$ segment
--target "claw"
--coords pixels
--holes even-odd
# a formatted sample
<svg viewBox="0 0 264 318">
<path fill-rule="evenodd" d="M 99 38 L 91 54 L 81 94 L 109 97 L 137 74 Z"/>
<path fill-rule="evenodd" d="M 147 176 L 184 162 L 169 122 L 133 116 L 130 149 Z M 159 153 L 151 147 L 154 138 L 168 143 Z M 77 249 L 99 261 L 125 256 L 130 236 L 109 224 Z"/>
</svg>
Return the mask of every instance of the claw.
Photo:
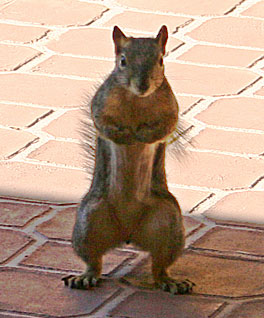
<svg viewBox="0 0 264 318">
<path fill-rule="evenodd" d="M 64 281 L 65 286 L 69 286 L 69 281 L 74 277 L 76 276 L 73 275 L 69 275 L 67 276 L 62 278 L 61 280 Z"/>
<path fill-rule="evenodd" d="M 81 275 L 70 275 L 62 278 L 62 282 L 63 280 L 66 287 L 67 286 L 73 289 L 88 289 L 97 285 L 98 281 L 99 280 L 95 277 L 91 275 L 85 274 Z"/>
<path fill-rule="evenodd" d="M 173 294 L 188 294 L 192 292 L 193 288 L 194 285 L 196 284 L 187 279 L 182 281 L 178 281 L 167 277 L 159 284 L 162 290 L 169 292 Z"/>
</svg>

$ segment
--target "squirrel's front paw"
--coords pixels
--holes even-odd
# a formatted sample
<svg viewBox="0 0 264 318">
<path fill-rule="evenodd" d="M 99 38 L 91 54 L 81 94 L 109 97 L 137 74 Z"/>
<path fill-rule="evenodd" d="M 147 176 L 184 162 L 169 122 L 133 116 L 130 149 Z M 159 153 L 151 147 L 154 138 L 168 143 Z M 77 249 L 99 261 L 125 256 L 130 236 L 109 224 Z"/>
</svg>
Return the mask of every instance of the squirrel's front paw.
<svg viewBox="0 0 264 318">
<path fill-rule="evenodd" d="M 148 124 L 146 123 L 139 125 L 135 133 L 137 140 L 144 143 L 152 143 L 158 140 L 162 139 L 163 135 L 160 129 L 158 121 L 157 123 Z"/>
<path fill-rule="evenodd" d="M 182 281 L 175 280 L 169 277 L 166 277 L 163 279 L 158 283 L 156 284 L 163 290 L 169 292 L 173 294 L 187 294 L 191 293 L 195 284 L 187 279 Z"/>
<path fill-rule="evenodd" d="M 99 279 L 95 277 L 92 273 L 84 273 L 86 274 L 78 275 L 70 275 L 62 278 L 62 281 L 64 281 L 65 286 L 69 286 L 70 288 L 79 289 L 89 289 L 89 288 L 97 286 L 98 281 Z"/>
<path fill-rule="evenodd" d="M 135 141 L 129 128 L 127 127 L 111 125 L 106 126 L 108 127 L 104 127 L 103 132 L 104 135 L 108 138 L 116 143 L 121 144 L 131 144 L 135 142 Z"/>
</svg>

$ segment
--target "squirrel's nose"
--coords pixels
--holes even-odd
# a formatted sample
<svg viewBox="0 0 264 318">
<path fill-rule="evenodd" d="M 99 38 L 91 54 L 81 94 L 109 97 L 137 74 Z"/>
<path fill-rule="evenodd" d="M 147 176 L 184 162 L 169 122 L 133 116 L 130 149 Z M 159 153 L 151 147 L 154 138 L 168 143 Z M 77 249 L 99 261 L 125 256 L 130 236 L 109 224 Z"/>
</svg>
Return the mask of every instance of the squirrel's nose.
<svg viewBox="0 0 264 318">
<path fill-rule="evenodd" d="M 148 90 L 150 86 L 148 82 L 146 81 L 141 81 L 138 86 L 139 91 L 143 94 L 144 93 Z"/>
</svg>

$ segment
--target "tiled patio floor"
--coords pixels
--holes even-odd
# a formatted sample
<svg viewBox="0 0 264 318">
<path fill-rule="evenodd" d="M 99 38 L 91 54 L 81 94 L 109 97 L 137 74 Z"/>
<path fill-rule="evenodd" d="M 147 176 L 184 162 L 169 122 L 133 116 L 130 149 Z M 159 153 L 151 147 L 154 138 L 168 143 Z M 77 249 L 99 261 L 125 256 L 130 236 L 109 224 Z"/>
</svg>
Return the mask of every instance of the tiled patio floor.
<svg viewBox="0 0 264 318">
<path fill-rule="evenodd" d="M 193 1 L 85 0 L 2 0 L 0 4 L 0 279 L 0 318 L 15 317 L 37 317 L 194 318 L 262 318 L 264 310 L 264 63 L 264 0 Z M 87 291 L 70 290 L 64 287 L 60 279 L 64 274 L 82 272 L 83 264 L 73 253 L 70 241 L 76 207 L 89 185 L 80 143 L 79 127 L 82 116 L 80 107 L 113 67 L 113 47 L 110 34 L 114 25 L 120 26 L 125 33 L 135 36 L 155 36 L 163 23 L 169 27 L 170 34 L 165 62 L 167 76 L 179 101 L 181 117 L 192 138 L 192 145 L 186 144 L 186 153 L 178 159 L 169 153 L 166 164 L 170 189 L 178 199 L 184 213 L 187 233 L 187 247 L 183 256 L 171 269 L 172 275 L 187 277 L 196 283 L 193 295 L 171 295 L 145 286 L 150 283 L 148 255 L 131 246 L 123 246 L 107 254 L 104 260 L 104 280 L 99 288 Z"/>
</svg>

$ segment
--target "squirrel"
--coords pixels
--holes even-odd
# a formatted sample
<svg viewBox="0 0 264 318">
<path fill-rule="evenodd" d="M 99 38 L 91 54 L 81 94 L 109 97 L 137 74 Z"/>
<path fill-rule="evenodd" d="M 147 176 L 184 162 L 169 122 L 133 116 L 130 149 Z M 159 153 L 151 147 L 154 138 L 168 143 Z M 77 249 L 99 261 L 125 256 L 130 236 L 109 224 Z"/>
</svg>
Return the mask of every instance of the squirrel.
<svg viewBox="0 0 264 318">
<path fill-rule="evenodd" d="M 96 132 L 95 164 L 91 186 L 88 192 L 83 198 L 78 209 L 72 237 L 73 247 L 78 256 L 86 263 L 86 271 L 81 275 L 72 275 L 62 278 L 66 286 L 79 289 L 88 289 L 97 285 L 102 269 L 102 256 L 109 250 L 116 247 L 125 242 L 130 242 L 144 250 L 149 251 L 152 257 L 152 273 L 156 286 L 175 294 L 191 293 L 194 284 L 188 280 L 178 281 L 170 278 L 167 272 L 168 267 L 181 255 L 185 242 L 185 238 L 181 212 L 178 202 L 168 190 L 164 164 L 167 141 L 177 127 L 178 119 L 178 104 L 170 86 L 164 74 L 164 65 L 163 61 L 168 34 L 167 26 L 163 25 L 155 38 L 142 38 L 126 37 L 119 27 L 115 26 L 112 34 L 115 47 L 115 68 L 99 88 L 91 102 L 91 113 Z"/>
</svg>

